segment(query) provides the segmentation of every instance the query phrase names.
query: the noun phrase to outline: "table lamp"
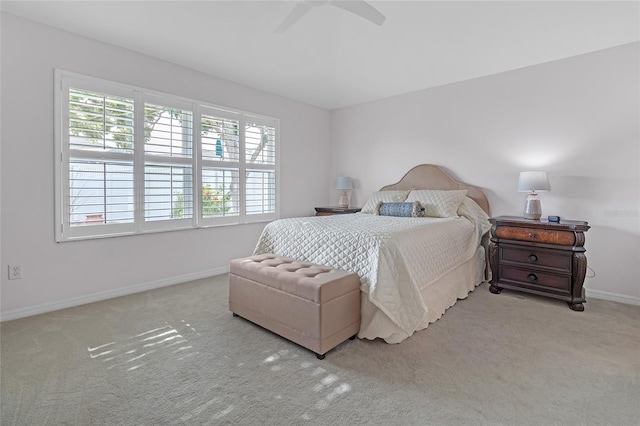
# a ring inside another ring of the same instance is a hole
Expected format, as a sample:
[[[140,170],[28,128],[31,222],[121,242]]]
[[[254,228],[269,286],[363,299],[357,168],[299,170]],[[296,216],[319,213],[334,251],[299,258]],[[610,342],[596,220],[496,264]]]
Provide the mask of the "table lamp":
[[[547,173],[543,171],[529,171],[525,172],[520,172],[518,183],[518,192],[529,192],[525,202],[524,215],[522,216],[526,219],[539,220],[542,212],[540,199],[536,191],[540,192],[549,191],[550,189]]]
[[[339,207],[344,208],[348,208],[349,204],[348,194],[347,191],[353,189],[351,178],[341,176],[336,178],[336,189],[342,191],[340,196],[339,203]]]

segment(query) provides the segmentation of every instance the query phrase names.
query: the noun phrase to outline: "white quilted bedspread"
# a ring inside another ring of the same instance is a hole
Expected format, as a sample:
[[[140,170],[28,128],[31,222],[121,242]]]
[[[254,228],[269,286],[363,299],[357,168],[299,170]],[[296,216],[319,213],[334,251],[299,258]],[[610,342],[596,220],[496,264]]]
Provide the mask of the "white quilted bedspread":
[[[420,290],[456,267],[472,258],[480,243],[481,237],[489,225],[472,217],[440,218],[414,218],[381,216],[366,214],[332,215],[331,216],[294,218],[277,220],[266,226],[258,242],[254,254],[271,253],[358,273],[361,280],[361,290],[368,295],[369,300],[381,310],[401,329],[410,335],[422,321],[428,308],[420,296]]]

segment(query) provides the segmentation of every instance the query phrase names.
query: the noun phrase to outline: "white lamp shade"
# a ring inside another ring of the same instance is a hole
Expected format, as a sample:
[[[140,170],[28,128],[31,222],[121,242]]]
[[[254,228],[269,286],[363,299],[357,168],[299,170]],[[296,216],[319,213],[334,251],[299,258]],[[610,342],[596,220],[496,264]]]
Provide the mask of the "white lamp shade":
[[[519,176],[518,185],[518,192],[536,192],[550,191],[550,185],[548,180],[547,173],[543,171],[528,171],[526,172],[520,172]]]
[[[336,182],[336,189],[339,190],[350,190],[353,188],[351,179],[352,178],[340,176],[342,177],[337,177]]]

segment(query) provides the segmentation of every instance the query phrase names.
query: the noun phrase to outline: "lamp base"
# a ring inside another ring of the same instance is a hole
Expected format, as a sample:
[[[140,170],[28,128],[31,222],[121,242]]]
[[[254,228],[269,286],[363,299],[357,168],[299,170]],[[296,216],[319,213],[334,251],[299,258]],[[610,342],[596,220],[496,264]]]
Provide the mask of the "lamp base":
[[[345,190],[343,190],[340,197],[338,206],[342,208],[347,208],[349,207],[349,203],[347,191]]]
[[[531,220],[540,220],[542,211],[541,208],[541,203],[538,194],[532,193],[527,196],[525,203],[524,213],[523,218]]]

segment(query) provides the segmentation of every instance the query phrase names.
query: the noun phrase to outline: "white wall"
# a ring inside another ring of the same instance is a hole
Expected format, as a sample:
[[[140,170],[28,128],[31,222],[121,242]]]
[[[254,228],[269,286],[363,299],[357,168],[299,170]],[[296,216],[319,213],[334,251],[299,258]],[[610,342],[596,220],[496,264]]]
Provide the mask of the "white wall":
[[[327,204],[326,186],[329,179],[329,112],[216,78],[130,51],[84,38],[3,13],[1,23],[1,186],[1,304],[2,320],[96,299],[224,272],[230,258],[251,254],[264,224],[244,225],[62,243],[54,243],[53,128],[54,68],[58,68],[280,118],[280,204],[282,217],[313,214],[313,206]],[[22,264],[24,279],[8,281],[7,268],[8,264]]]
[[[417,164],[430,163],[444,166],[461,180],[484,188],[491,204],[491,215],[520,215],[526,194],[516,192],[518,171],[542,169],[548,172],[552,191],[541,194],[543,215],[557,215],[569,219],[588,221],[592,227],[586,235],[587,260],[597,275],[585,280],[586,295],[640,302],[640,89],[639,42],[593,53],[332,111],[331,116],[332,176],[345,175],[357,179],[351,205],[362,205],[370,193],[401,178],[406,171]]]
[[[264,225],[260,224],[193,230],[56,244],[54,240],[53,206],[53,68],[59,68],[276,117],[281,119],[281,212],[283,217],[313,214],[313,205],[335,204],[339,194],[332,187],[338,174],[356,179],[352,205],[362,205],[369,193],[399,179],[408,169],[423,162],[443,165],[461,180],[484,187],[492,205],[492,215],[520,213],[525,195],[515,192],[518,171],[541,168],[548,171],[553,191],[542,195],[544,213],[588,221],[593,228],[587,233],[587,260],[598,276],[586,280],[585,286],[601,296],[640,298],[640,215],[639,44],[628,45],[586,55],[329,112],[220,79],[136,53],[77,36],[2,13],[1,48],[0,266],[1,319],[7,319],[226,271],[227,259],[250,254]],[[24,279],[7,281],[8,264],[22,264]]]

